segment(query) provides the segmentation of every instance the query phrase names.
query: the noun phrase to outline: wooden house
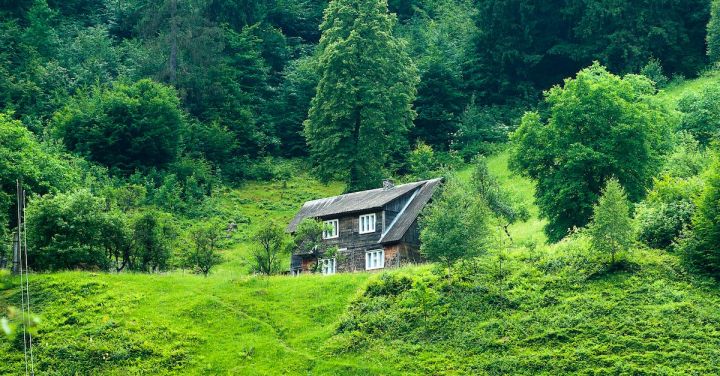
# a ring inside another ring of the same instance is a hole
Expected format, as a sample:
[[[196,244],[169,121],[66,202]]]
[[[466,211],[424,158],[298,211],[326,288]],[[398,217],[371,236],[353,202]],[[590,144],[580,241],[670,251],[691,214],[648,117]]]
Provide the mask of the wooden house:
[[[385,181],[382,188],[345,194],[306,202],[287,227],[287,232],[294,233],[301,221],[307,218],[313,218],[325,222],[327,230],[323,234],[323,241],[329,246],[337,247],[335,258],[324,257],[316,252],[307,253],[295,252],[291,257],[291,273],[296,274],[316,270],[326,274],[355,271],[374,270],[399,266],[404,263],[421,261],[419,250],[420,245],[418,225],[418,217],[421,211],[429,202],[442,179],[433,179],[394,186],[390,181]]]

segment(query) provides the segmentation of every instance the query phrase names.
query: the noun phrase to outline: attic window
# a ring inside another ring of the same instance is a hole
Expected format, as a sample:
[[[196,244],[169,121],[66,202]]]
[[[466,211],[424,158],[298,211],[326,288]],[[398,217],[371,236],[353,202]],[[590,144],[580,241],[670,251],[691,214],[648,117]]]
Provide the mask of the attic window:
[[[336,219],[332,220],[324,221],[325,228],[323,231],[323,239],[328,239],[337,238],[339,235],[339,223],[338,219]]]
[[[376,228],[375,229],[376,220],[376,216],[374,213],[372,214],[363,215],[359,216],[359,234],[363,234],[375,232]]]

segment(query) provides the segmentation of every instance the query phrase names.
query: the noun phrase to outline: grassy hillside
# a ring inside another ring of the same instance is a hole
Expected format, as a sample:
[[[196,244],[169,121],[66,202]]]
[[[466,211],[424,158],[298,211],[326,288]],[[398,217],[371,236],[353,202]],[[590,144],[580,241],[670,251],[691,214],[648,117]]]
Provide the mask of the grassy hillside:
[[[334,322],[370,275],[363,274],[341,275],[327,277],[318,276],[257,278],[248,275],[247,255],[251,244],[249,237],[264,220],[286,223],[305,200],[337,194],[344,188],[339,184],[322,185],[304,176],[287,182],[251,183],[240,189],[223,192],[218,196],[218,206],[228,218],[235,218],[239,225],[233,238],[239,242],[223,253],[225,261],[208,278],[179,272],[158,275],[73,272],[32,275],[31,285],[33,310],[41,318],[35,342],[36,367],[45,374],[84,374],[88,372],[106,374],[228,374],[323,373],[332,369],[355,371],[373,368],[372,363],[338,358],[326,359],[320,356],[319,345],[333,333]],[[12,374],[22,368],[22,343],[17,336],[13,343],[0,336],[0,374]],[[0,307],[19,306],[18,280],[6,278],[0,286]]]
[[[226,262],[207,278],[177,272],[157,275],[68,272],[32,276],[33,308],[41,319],[35,339],[36,368],[44,374],[344,374],[353,375],[402,374],[711,374],[720,372],[720,293],[714,282],[687,275],[676,256],[659,250],[635,250],[619,270],[606,270],[589,250],[582,233],[555,246],[543,246],[542,223],[532,202],[533,183],[508,171],[506,152],[488,159],[490,168],[504,187],[529,204],[534,218],[510,229],[516,240],[510,252],[491,252],[480,261],[460,268],[451,284],[427,265],[386,273],[264,278],[248,276],[246,259],[250,234],[262,220],[288,221],[303,200],[340,193],[341,185],[324,186],[304,177],[284,183],[256,183],[221,194],[220,207],[227,214],[232,213],[241,226],[234,236],[240,243],[224,252]],[[14,374],[23,367],[21,341],[0,340],[0,374]],[[0,283],[0,307],[18,304],[17,279]],[[469,178],[470,169],[460,172]]]
[[[674,110],[676,104],[685,94],[693,92],[700,92],[707,84],[720,82],[720,71],[716,70],[711,70],[696,79],[690,80],[685,80],[670,84],[669,86],[661,90],[658,96],[659,100]]]
[[[333,324],[368,276],[364,274],[350,274],[327,277],[320,276],[256,278],[252,277],[226,278],[222,276],[204,277],[178,274],[160,275],[113,275],[76,272],[33,276],[31,285],[34,310],[42,317],[34,348],[36,367],[44,374],[85,374],[89,372],[107,374],[251,374],[320,372],[336,368],[354,370],[372,368],[361,361],[319,357],[318,346],[333,333]],[[22,368],[22,342],[0,341],[0,374],[13,374]],[[0,295],[0,305],[17,304],[20,295],[8,289]]]
[[[341,194],[345,187],[341,183],[321,184],[306,176],[299,176],[284,182],[252,182],[247,184],[240,189],[222,191],[216,199],[218,211],[221,211],[224,218],[235,218],[239,230],[232,236],[237,243],[223,252],[225,262],[216,269],[215,273],[231,275],[246,275],[249,269],[248,260],[251,237],[264,221],[271,220],[285,226],[295,214],[305,201]]]
[[[720,295],[717,285],[711,281],[690,277],[674,256],[657,250],[635,250],[620,270],[606,270],[591,254],[582,238],[567,241],[557,246],[511,253],[501,268],[497,257],[489,256],[481,263],[456,271],[457,278],[451,283],[434,273],[413,274],[399,273],[397,277],[375,282],[362,298],[355,301],[341,322],[338,335],[332,339],[337,354],[376,354],[379,363],[392,364],[397,371],[415,374],[512,374],[535,375],[582,374],[591,375],[644,374],[720,374]]]

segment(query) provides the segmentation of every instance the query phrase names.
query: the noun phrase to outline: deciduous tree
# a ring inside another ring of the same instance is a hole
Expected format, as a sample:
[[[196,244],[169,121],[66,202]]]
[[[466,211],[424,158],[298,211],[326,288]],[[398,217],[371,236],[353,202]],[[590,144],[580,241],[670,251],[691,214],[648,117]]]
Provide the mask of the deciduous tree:
[[[440,262],[448,269],[448,276],[450,276],[452,267],[456,261],[477,256],[486,252],[492,240],[492,231],[490,227],[490,211],[486,204],[480,196],[472,193],[469,188],[453,178],[444,185],[441,195],[425,209],[420,221],[421,231],[420,235],[421,243],[421,252],[428,260]]]
[[[586,226],[592,214],[592,209],[606,180],[614,175],[625,188],[631,201],[638,202],[652,183],[652,178],[661,167],[661,155],[668,149],[669,125],[665,111],[654,103],[652,97],[654,90],[652,82],[643,76],[629,75],[622,78],[612,74],[597,63],[579,72],[576,78],[566,80],[563,87],[557,86],[546,92],[545,103],[550,109],[545,113],[529,112],[525,114],[518,130],[513,134],[514,150],[511,162],[514,167],[537,181],[536,199],[542,215],[548,219],[545,230],[551,242],[561,240],[572,228]]]
[[[285,254],[288,249],[287,237],[282,228],[274,222],[268,221],[252,236],[256,244],[252,251],[253,266],[258,273],[269,275],[276,273],[280,267],[280,257]]]

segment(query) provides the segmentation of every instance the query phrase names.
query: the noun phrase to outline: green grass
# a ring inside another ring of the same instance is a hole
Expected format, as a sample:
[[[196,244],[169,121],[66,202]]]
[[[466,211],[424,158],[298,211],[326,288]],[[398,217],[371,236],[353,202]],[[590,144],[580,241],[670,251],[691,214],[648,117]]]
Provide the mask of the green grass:
[[[333,333],[333,325],[348,303],[368,278],[369,274],[348,274],[325,277],[315,276],[257,278],[253,277],[229,278],[222,276],[203,277],[176,273],[161,275],[124,274],[116,275],[81,272],[65,272],[32,276],[31,286],[35,311],[42,317],[34,348],[36,367],[44,374],[100,373],[107,374],[148,374],[169,373],[192,374],[264,374],[287,373],[296,374],[339,367],[353,372],[372,369],[372,365],[340,357],[324,358],[318,351],[319,345]],[[0,374],[12,374],[22,367],[22,351],[17,342],[0,341]],[[0,306],[19,305],[19,296],[12,289],[0,294]]]
[[[287,182],[251,182],[239,189],[222,191],[216,199],[219,210],[228,218],[234,218],[238,225],[238,232],[232,237],[237,241],[232,247],[223,252],[225,262],[217,268],[214,272],[233,276],[248,274],[249,267],[248,260],[249,250],[252,246],[251,237],[265,221],[270,220],[277,222],[281,226],[286,226],[305,201],[341,194],[344,189],[344,185],[336,182],[325,185],[303,175],[294,178]]]
[[[157,374],[199,375],[220,374],[266,375],[507,374],[716,374],[720,372],[720,291],[714,282],[687,273],[675,255],[655,250],[636,250],[629,255],[624,269],[610,272],[587,250],[587,241],[581,235],[552,246],[544,245],[543,223],[533,202],[534,183],[508,170],[508,151],[488,158],[489,167],[503,187],[530,207],[531,220],[510,227],[516,244],[501,266],[494,252],[456,272],[455,282],[448,283],[428,264],[385,273],[261,277],[249,276],[247,261],[251,235],[263,221],[274,220],[285,225],[305,200],[339,194],[343,188],[340,184],[323,185],[304,176],[286,183],[250,183],[239,189],[224,191],[216,199],[221,216],[237,220],[236,244],[223,252],[225,261],[208,278],[179,272],[152,275],[69,272],[32,275],[33,310],[40,318],[34,346],[37,374],[60,375],[87,374],[120,375]],[[0,374],[19,374],[24,365],[19,333],[10,338],[0,337]],[[0,277],[0,316],[7,314],[7,306],[19,306],[18,279]],[[470,178],[470,168],[460,171],[461,178]]]
[[[539,217],[539,210],[534,201],[535,186],[534,182],[510,170],[508,165],[510,154],[509,150],[504,150],[492,156],[487,159],[488,167],[490,171],[498,180],[502,188],[510,193],[511,197],[517,200],[528,208],[530,213],[530,219],[525,222],[515,223],[509,227],[509,231],[513,239],[516,244],[537,243],[543,243],[547,240],[543,230],[546,221]],[[465,167],[458,174],[461,179],[470,179],[472,172],[472,167]]]
[[[720,81],[720,71],[712,70],[698,78],[690,80],[685,80],[675,83],[671,83],[668,87],[661,89],[658,95],[658,99],[670,109],[675,109],[676,104],[686,93],[699,92],[707,85],[711,83],[716,83]]]
[[[415,272],[406,283],[400,277],[388,280],[354,303],[341,322],[341,333],[332,339],[337,353],[378,354],[378,363],[393,365],[394,370],[411,374],[546,375],[570,374],[597,375],[647,374],[652,375],[690,374],[705,375],[720,374],[720,292],[715,282],[688,274],[675,256],[656,250],[636,250],[629,255],[624,267],[617,271],[604,268],[601,261],[588,256],[587,242],[580,237],[557,246],[516,252],[504,261],[501,274],[497,258],[487,257],[480,264],[456,269],[454,282],[448,283],[441,275]]]

